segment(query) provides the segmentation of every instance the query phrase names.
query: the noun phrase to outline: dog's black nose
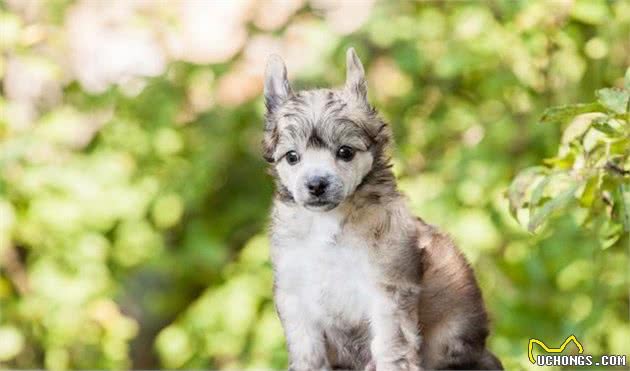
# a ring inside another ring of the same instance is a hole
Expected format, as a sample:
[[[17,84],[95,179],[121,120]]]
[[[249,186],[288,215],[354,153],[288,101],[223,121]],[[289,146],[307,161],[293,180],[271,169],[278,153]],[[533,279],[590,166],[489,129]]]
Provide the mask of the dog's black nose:
[[[324,177],[313,177],[307,181],[306,185],[308,189],[310,194],[314,196],[320,196],[325,193],[326,190],[329,185],[329,181]]]

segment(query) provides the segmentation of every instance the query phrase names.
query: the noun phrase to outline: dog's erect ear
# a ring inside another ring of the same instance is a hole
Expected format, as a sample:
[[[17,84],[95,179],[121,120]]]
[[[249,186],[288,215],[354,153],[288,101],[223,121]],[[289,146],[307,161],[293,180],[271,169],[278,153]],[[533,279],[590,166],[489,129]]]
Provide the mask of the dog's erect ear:
[[[367,82],[366,84],[364,69],[362,64],[354,49],[355,48],[348,48],[346,55],[346,66],[347,70],[346,77],[345,89],[356,96],[361,99],[366,100],[367,90]]]
[[[265,103],[269,113],[288,99],[293,94],[287,77],[287,71],[284,62],[278,55],[273,54],[268,58],[265,72],[264,85],[264,93]]]

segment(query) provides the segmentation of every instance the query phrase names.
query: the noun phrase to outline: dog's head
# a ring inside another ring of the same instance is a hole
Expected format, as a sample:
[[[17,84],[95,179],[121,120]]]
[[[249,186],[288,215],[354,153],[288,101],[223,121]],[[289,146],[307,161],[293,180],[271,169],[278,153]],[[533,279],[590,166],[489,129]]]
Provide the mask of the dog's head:
[[[273,165],[272,172],[276,178],[280,197],[288,202],[294,202],[312,211],[327,211],[333,209],[366,184],[382,184],[391,181],[388,161],[383,153],[390,136],[389,128],[378,116],[367,100],[367,87],[362,64],[351,47],[346,54],[347,73],[345,86],[338,89],[322,89],[293,92],[288,81],[285,65],[280,57],[273,55],[269,58],[265,74],[264,93],[267,110],[265,127],[264,146],[265,159]]]

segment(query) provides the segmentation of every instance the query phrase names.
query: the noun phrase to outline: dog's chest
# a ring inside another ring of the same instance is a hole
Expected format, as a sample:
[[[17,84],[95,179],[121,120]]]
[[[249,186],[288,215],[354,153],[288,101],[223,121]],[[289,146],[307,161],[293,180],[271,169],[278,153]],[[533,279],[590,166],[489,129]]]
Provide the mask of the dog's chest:
[[[319,217],[295,226],[298,230],[294,237],[279,241],[274,258],[277,293],[299,297],[299,301],[305,305],[306,315],[314,316],[325,323],[339,321],[346,323],[359,323],[365,319],[375,297],[375,270],[369,259],[367,242],[350,229],[342,228],[340,221],[333,215],[329,217]]]

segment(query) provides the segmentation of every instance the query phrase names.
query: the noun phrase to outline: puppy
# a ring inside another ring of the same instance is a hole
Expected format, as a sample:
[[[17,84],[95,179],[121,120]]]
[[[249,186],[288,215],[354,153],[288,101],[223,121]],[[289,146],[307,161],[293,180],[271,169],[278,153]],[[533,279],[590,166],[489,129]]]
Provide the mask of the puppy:
[[[271,257],[274,270],[274,295],[276,307],[286,335],[290,365],[293,370],[352,369],[401,370],[440,369],[501,369],[501,362],[486,349],[488,321],[481,294],[472,270],[451,239],[411,213],[404,197],[398,192],[387,151],[392,131],[367,101],[367,87],[362,64],[352,48],[347,53],[347,73],[345,86],[339,89],[323,89],[292,92],[284,63],[278,56],[271,56],[266,67],[264,90],[266,109],[264,139],[264,157],[268,161],[276,183],[271,229]]]

